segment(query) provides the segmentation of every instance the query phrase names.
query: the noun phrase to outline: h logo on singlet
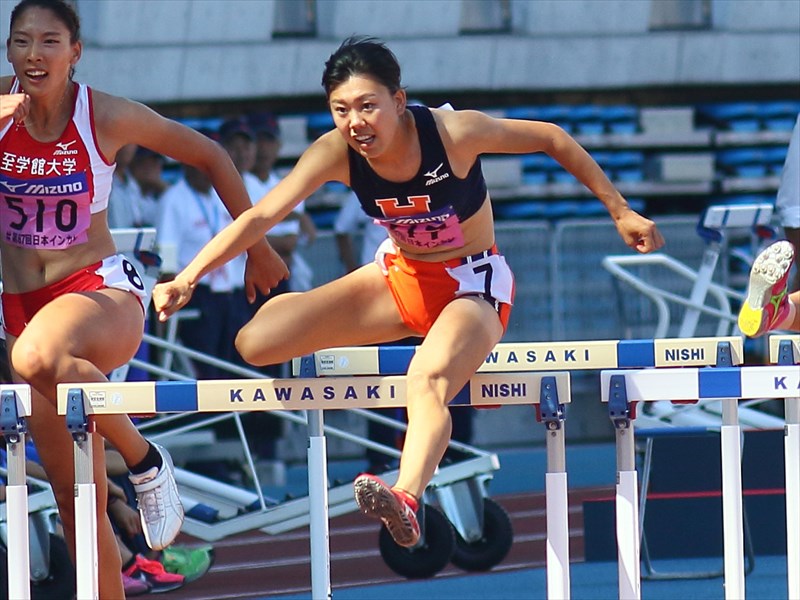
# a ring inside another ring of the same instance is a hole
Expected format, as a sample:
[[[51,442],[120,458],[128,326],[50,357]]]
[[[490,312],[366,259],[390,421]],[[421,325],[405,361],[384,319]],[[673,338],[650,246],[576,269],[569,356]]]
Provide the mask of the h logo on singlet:
[[[430,196],[425,195],[423,196],[408,196],[402,204],[399,198],[375,199],[375,203],[381,210],[385,217],[390,218],[412,215],[413,214],[422,214],[430,212]]]

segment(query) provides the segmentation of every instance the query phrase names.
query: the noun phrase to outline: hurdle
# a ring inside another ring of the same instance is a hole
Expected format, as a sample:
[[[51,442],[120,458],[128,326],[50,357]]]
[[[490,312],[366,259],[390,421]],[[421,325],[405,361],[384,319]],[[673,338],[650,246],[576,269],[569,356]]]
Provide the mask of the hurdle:
[[[721,430],[723,493],[724,583],[726,600],[737,600],[745,597],[743,547],[740,427],[737,420],[737,403],[740,399],[763,398],[784,399],[800,389],[800,370],[793,364],[773,366],[752,366],[650,370],[603,370],[601,374],[602,400],[610,403],[622,401],[627,404],[638,402],[673,400],[719,399],[723,401],[723,422]],[[793,512],[792,518],[795,523],[800,506],[796,503],[791,507],[789,503],[789,479],[796,483],[797,475],[788,470],[799,463],[796,442],[792,447],[787,446],[787,456],[793,454],[786,464],[787,474],[787,512]],[[789,557],[789,572],[796,571],[796,557]],[[790,574],[790,597],[796,597],[797,590]],[[797,537],[796,532],[788,531],[789,537]]]
[[[500,343],[490,353],[477,373],[521,372],[545,372],[551,370],[592,370],[653,367],[728,366],[742,363],[743,349],[741,336],[705,338],[573,341],[566,342]],[[536,406],[537,419],[546,426],[547,471],[545,475],[547,534],[546,557],[548,598],[570,598],[569,559],[568,494],[564,429],[565,414],[558,400],[544,395]],[[637,497],[638,483],[632,425],[634,411],[627,403],[611,401],[608,406],[610,418],[615,427],[617,452],[618,490],[617,498],[620,598],[640,598],[640,545]],[[394,375],[406,372],[416,347],[386,346],[382,347],[346,347],[325,349],[293,362],[293,373],[309,374],[331,377],[361,375]],[[459,528],[461,519],[453,525],[465,540],[469,538]]]
[[[326,502],[327,476],[324,436],[320,424],[322,411],[329,409],[405,407],[405,376],[319,379],[290,379],[182,381],[58,384],[58,413],[66,416],[67,426],[74,439],[76,486],[76,546],[77,596],[83,599],[98,598],[96,519],[92,452],[93,416],[105,414],[152,414],[160,412],[220,412],[266,410],[306,410],[310,415],[310,429],[313,434],[309,446],[309,497],[313,513],[311,521],[312,598],[319,600],[331,598],[329,540]],[[565,372],[546,373],[487,373],[474,376],[457,397],[457,403],[475,406],[538,404],[543,390],[567,403],[571,395],[569,374]],[[497,398],[499,389],[515,390]]]
[[[31,391],[27,384],[0,385],[0,431],[5,439],[8,465],[8,480],[6,490],[6,517],[8,536],[8,597],[23,600],[30,600],[30,559],[29,546],[28,495],[26,471],[26,450],[25,441],[27,430],[26,417],[31,416]]]
[[[787,550],[788,578],[788,591],[791,598],[800,597],[800,508],[800,447],[800,390],[797,395],[784,398],[785,422],[785,447]],[[800,365],[800,335],[785,336],[773,335],[770,339],[770,362],[785,365]]]

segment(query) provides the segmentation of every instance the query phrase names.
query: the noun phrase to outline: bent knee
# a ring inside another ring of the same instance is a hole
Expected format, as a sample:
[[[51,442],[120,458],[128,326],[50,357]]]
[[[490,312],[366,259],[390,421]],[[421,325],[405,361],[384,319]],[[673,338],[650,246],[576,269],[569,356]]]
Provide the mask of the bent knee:
[[[247,324],[238,332],[234,342],[236,350],[245,361],[250,364],[256,366],[264,366],[272,363],[271,358],[271,349],[273,345],[269,341],[272,337],[261,328],[253,325],[252,321]]]
[[[11,363],[14,370],[19,376],[29,382],[39,382],[46,383],[53,378],[57,360],[55,351],[35,341],[29,341],[23,336],[15,342],[11,354]]]

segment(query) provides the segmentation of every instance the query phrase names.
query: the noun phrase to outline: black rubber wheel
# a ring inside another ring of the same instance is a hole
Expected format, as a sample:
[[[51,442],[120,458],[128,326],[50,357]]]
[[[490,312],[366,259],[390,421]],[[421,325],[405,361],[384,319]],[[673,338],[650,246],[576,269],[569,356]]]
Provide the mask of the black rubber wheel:
[[[424,524],[421,522],[424,539],[424,544],[417,548],[407,548],[397,545],[385,527],[381,527],[379,538],[379,549],[384,562],[397,574],[410,579],[420,579],[432,577],[441,570],[449,563],[455,548],[455,536],[452,526],[449,521],[441,511],[429,505],[425,505],[419,514],[424,513]]]
[[[57,535],[51,533],[49,537],[50,545],[50,567],[48,577],[42,581],[33,583],[31,589],[32,600],[71,600],[75,597],[76,589],[76,574],[65,540]]]
[[[469,543],[455,531],[456,545],[451,561],[455,566],[467,571],[486,571],[500,563],[507,555],[513,545],[513,530],[510,518],[504,508],[489,498],[484,498],[483,534],[480,540]]]

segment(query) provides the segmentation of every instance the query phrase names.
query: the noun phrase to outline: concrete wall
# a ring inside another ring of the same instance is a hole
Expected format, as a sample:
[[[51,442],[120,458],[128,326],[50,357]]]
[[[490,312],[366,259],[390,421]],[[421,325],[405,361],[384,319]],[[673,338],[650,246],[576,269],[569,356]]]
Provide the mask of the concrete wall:
[[[78,69],[78,78],[109,92],[151,102],[171,102],[278,97],[321,94],[320,78],[325,60],[344,37],[355,33],[375,35],[387,40],[404,66],[404,82],[411,94],[447,91],[494,90],[553,91],[709,84],[800,84],[800,3],[796,0],[711,0],[713,30],[649,32],[651,4],[646,0],[512,0],[513,33],[505,35],[460,36],[461,0],[439,0],[386,2],[382,0],[318,0],[319,38],[288,39],[271,37],[277,3],[272,0],[161,0],[152,3],[135,0],[78,0],[84,30],[85,52]],[[0,34],[6,39],[12,0],[0,2]],[[8,63],[0,64],[3,75],[11,72]]]

